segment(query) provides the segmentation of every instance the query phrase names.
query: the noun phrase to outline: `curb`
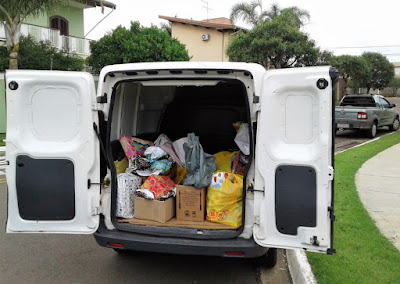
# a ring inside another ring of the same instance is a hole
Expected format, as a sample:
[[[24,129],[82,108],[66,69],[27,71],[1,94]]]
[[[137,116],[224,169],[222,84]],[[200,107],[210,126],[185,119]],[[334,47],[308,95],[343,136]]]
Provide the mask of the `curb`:
[[[312,271],[305,252],[301,250],[286,250],[288,265],[291,277],[294,284],[316,284],[317,282]]]

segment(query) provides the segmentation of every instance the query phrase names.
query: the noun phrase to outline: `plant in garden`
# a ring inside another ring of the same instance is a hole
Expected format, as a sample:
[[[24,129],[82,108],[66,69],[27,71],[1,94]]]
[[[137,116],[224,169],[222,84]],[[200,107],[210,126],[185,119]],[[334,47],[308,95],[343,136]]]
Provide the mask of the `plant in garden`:
[[[45,41],[37,42],[30,36],[27,37],[21,36],[19,52],[19,66],[21,69],[48,70],[50,69],[55,70],[80,71],[84,69],[84,60],[75,54],[69,54],[52,47],[50,43]],[[3,71],[8,68],[8,55],[6,47],[0,47],[0,71]]]
[[[171,37],[168,32],[155,26],[147,27],[143,27],[137,22],[132,22],[130,29],[120,26],[99,40],[90,42],[91,53],[86,62],[93,68],[93,72],[99,73],[102,68],[107,65],[114,64],[140,62],[167,61],[186,61],[190,59],[187,51],[185,45],[181,44],[178,40]]]

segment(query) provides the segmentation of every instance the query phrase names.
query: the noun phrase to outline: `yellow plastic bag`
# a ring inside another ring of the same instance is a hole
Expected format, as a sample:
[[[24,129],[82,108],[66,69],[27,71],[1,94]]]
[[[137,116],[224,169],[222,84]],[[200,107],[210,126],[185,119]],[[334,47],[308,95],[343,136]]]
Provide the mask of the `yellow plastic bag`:
[[[215,154],[214,155],[217,161],[217,171],[226,172],[230,173],[231,171],[232,158],[237,152],[238,151],[234,152],[222,151]]]
[[[186,176],[186,168],[179,167],[178,166],[176,170],[176,173],[175,177],[171,180],[173,180],[175,184],[180,184],[182,181]]]
[[[240,227],[242,223],[242,210],[243,188],[243,176],[225,172],[217,172],[212,176],[212,181],[207,192],[207,220],[214,222],[228,225],[234,227]]]
[[[114,161],[115,166],[117,173],[117,174],[124,173],[125,173],[125,172],[129,165],[129,163],[126,157],[125,157],[120,161]]]

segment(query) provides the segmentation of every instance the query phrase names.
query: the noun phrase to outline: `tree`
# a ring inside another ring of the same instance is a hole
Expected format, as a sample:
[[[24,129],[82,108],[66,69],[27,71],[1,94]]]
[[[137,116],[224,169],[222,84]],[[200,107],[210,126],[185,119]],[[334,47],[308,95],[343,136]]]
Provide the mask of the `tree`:
[[[25,1],[17,0],[0,0],[0,19],[4,24],[6,36],[6,44],[9,54],[9,69],[18,69],[18,59],[19,45],[21,34],[20,30],[23,21],[29,16],[37,16],[58,6],[69,3],[67,0],[23,0]]]
[[[392,94],[395,95],[397,94],[397,91],[400,87],[400,78],[398,77],[393,77],[393,79],[389,82],[388,87],[390,87],[392,90]]]
[[[232,7],[230,18],[231,18],[232,22],[236,22],[237,20],[242,19],[245,23],[249,24],[254,27],[267,21],[271,21],[282,14],[287,11],[291,11],[296,17],[295,21],[299,27],[303,25],[305,20],[308,20],[310,17],[309,13],[305,10],[303,10],[295,6],[281,9],[277,3],[272,3],[270,10],[263,10],[262,0],[254,0],[249,3],[244,2],[236,4]]]
[[[186,61],[190,59],[187,51],[185,45],[181,44],[178,40],[171,37],[168,33],[154,26],[149,27],[143,27],[137,22],[132,22],[130,29],[120,26],[99,40],[90,42],[91,53],[86,62],[92,67],[94,72],[97,73],[106,65],[114,64],[138,62],[165,61]]]
[[[253,30],[246,32],[239,32],[237,36],[233,38],[228,48],[227,52],[231,61],[255,62],[263,65],[264,67],[269,68],[270,63],[276,68],[284,68],[298,66],[308,66],[316,64],[320,53],[313,40],[309,39],[307,34],[301,32],[296,25],[296,17],[293,12],[288,10],[284,12],[270,22],[266,22],[257,26]]]
[[[366,86],[371,77],[371,69],[368,63],[365,59],[358,56],[344,55],[334,57],[329,60],[329,63],[334,67],[338,69],[340,75],[343,79],[344,83],[342,93],[345,93],[350,77],[352,80],[352,87],[360,88]]]
[[[385,56],[379,53],[373,52],[368,52],[364,53],[360,56],[367,61],[370,66],[371,70],[371,76],[367,83],[366,81],[365,87],[367,87],[367,93],[372,88],[381,90],[388,86],[389,82],[393,79],[394,75],[394,66],[388,60]]]
[[[22,69],[49,70],[50,69],[55,70],[76,71],[80,71],[84,69],[84,60],[78,56],[73,54],[69,54],[59,50],[51,46],[50,42],[46,41],[36,42],[31,36],[27,37],[21,36],[19,52],[19,67]],[[0,71],[4,71],[8,66],[8,53],[6,47],[0,47]]]
[[[316,65],[320,66],[325,65],[329,65],[331,60],[334,56],[332,52],[325,50],[321,52],[320,51]]]

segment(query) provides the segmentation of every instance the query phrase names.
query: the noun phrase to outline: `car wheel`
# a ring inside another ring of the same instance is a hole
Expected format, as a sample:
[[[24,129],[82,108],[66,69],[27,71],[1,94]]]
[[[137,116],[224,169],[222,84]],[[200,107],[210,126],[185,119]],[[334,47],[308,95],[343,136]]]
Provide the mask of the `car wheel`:
[[[371,127],[371,128],[366,131],[366,133],[367,137],[371,138],[375,138],[375,137],[377,133],[377,124],[378,123],[374,122]]]
[[[275,248],[270,248],[267,253],[259,257],[253,259],[253,263],[258,267],[267,268],[271,268],[275,266],[277,262],[277,249]]]
[[[395,120],[394,120],[392,125],[389,125],[389,130],[392,131],[397,131],[399,128],[400,124],[399,117],[396,117]]]

